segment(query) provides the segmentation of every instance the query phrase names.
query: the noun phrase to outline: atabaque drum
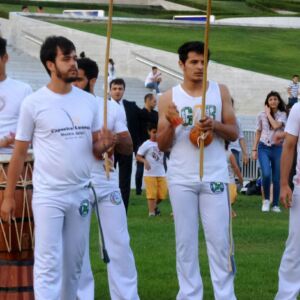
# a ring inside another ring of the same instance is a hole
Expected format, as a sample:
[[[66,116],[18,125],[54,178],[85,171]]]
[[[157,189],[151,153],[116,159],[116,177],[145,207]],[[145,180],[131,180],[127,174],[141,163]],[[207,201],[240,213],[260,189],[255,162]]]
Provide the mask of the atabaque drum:
[[[11,220],[10,224],[0,221],[0,300],[34,300],[33,285],[33,230],[34,228],[31,204],[33,187],[32,186],[32,177],[33,163],[32,154],[28,154],[24,166],[22,173],[17,183],[15,191],[15,199],[16,203],[15,214],[15,218]],[[11,155],[4,154],[0,154],[0,208],[2,204],[7,180],[8,167]]]

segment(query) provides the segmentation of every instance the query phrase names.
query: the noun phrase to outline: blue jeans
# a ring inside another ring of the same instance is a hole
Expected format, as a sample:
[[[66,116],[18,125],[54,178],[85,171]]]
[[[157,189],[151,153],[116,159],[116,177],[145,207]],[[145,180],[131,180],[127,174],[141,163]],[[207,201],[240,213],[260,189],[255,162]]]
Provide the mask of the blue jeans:
[[[268,146],[261,142],[260,142],[258,146],[258,157],[262,173],[262,183],[265,195],[265,199],[270,199],[270,191],[271,177],[273,184],[273,206],[278,206],[279,202],[280,187],[279,182],[280,184],[280,161],[282,149],[282,145],[276,145]]]
[[[160,83],[158,82],[151,82],[147,84],[146,87],[146,88],[155,89],[156,91],[156,93],[160,93],[159,86]]]
[[[290,108],[295,104],[298,102],[298,98],[296,97],[292,97],[288,98],[288,105]]]
[[[236,149],[231,149],[231,151],[234,156],[238,166],[241,171],[240,158],[240,151],[234,150]]]

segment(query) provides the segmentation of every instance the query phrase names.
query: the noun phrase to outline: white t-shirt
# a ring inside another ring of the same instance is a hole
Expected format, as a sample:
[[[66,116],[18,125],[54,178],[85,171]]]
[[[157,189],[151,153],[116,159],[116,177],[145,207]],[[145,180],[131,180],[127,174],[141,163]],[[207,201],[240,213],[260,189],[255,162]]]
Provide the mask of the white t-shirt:
[[[166,176],[164,167],[163,162],[163,157],[164,153],[159,150],[157,142],[154,142],[150,140],[146,140],[139,148],[137,154],[143,156],[148,162],[151,168],[150,170],[146,170],[144,167],[144,176],[157,177],[162,177]]]
[[[147,76],[145,80],[145,87],[146,87],[148,83],[154,82],[154,80],[160,77],[161,77],[161,73],[159,72],[158,72],[154,75],[152,71],[147,75]]]
[[[16,132],[17,124],[19,116],[20,108],[21,104],[25,97],[32,93],[31,87],[27,84],[7,77],[4,81],[0,81],[0,139],[10,134]],[[13,147],[14,146],[6,148],[0,148],[0,153],[12,153]]]
[[[98,196],[105,196],[109,194],[113,191],[119,190],[119,183],[118,174],[114,167],[114,156],[113,156],[109,157],[111,169],[110,170],[110,176],[108,180],[106,176],[104,160],[98,160],[94,157],[94,162],[92,170],[92,181],[94,186],[96,187]],[[122,119],[122,111],[120,106],[114,101],[108,101],[107,112],[107,128],[115,133],[119,133],[124,132],[128,130]],[[103,116],[104,106],[104,101],[101,97],[96,97],[99,108],[99,115],[98,117],[102,128],[103,125],[104,115]]]
[[[285,129],[285,132],[294,136],[298,137],[297,148],[297,157],[296,174],[293,179],[294,185],[296,186],[300,186],[300,103],[296,103],[292,108],[288,117]]]
[[[24,99],[21,108],[19,120],[17,129],[16,140],[23,141],[32,141],[35,158],[33,177],[34,192],[36,196],[56,196],[79,190],[89,183],[91,176],[91,171],[94,158],[92,151],[92,132],[100,130],[98,106],[94,96],[75,87],[67,94],[62,95],[53,92],[45,86]]]

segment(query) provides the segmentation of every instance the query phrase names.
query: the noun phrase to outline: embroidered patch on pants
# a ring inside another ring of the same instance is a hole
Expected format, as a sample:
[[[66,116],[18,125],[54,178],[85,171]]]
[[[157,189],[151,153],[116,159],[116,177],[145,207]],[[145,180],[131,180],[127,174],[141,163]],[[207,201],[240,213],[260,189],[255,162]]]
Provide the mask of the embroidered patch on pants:
[[[211,182],[210,184],[210,188],[213,193],[222,193],[224,190],[224,183],[220,182]]]
[[[119,191],[115,191],[110,194],[110,199],[111,203],[115,204],[116,205],[120,205],[122,201],[122,199],[121,195]]]
[[[82,217],[86,217],[89,213],[89,209],[90,205],[89,200],[85,200],[81,201],[79,209],[79,212]]]

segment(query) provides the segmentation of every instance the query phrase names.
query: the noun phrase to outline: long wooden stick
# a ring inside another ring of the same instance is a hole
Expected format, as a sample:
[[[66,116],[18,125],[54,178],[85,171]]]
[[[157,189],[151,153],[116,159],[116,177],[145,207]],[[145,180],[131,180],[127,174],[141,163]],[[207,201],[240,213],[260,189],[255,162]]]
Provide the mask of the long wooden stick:
[[[207,5],[206,24],[205,31],[204,52],[204,68],[203,73],[202,92],[202,96],[201,117],[202,120],[205,117],[206,113],[206,99],[207,79],[207,75],[208,55],[208,51],[209,31],[210,27],[211,5],[211,0],[207,0]],[[202,182],[202,180],[204,173],[204,138],[200,138],[200,162],[199,169],[200,179]]]
[[[108,89],[108,68],[110,53],[110,44],[112,28],[112,24],[113,6],[113,0],[109,0],[109,10],[108,15],[107,30],[106,51],[105,61],[104,74],[104,117],[103,115],[104,123],[104,128],[107,129],[107,105],[108,97],[107,93]],[[108,155],[107,151],[104,155],[105,161],[105,170],[107,179],[109,179],[110,169],[110,167]]]

